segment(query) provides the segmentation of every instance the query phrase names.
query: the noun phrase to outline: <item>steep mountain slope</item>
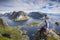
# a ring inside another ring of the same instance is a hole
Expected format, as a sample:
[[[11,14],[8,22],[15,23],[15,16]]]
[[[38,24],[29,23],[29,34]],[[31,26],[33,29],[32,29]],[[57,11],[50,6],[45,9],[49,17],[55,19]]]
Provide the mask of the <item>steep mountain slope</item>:
[[[16,21],[24,20],[28,20],[29,18],[29,16],[25,13],[23,11],[19,11],[17,12],[13,12],[11,16],[9,17],[12,19]]]
[[[9,25],[1,18],[0,19],[0,26],[5,27]]]
[[[36,33],[38,34],[36,34],[34,39],[37,40],[59,40],[60,38],[60,36],[55,33],[52,29],[48,30],[47,30],[43,27]]]
[[[19,28],[19,31],[18,28],[15,27],[11,27],[11,26],[7,25],[7,23],[5,21],[3,21],[3,19],[0,19],[0,40],[29,40],[28,36],[27,35],[23,35],[23,32],[20,30],[20,28]],[[20,26],[19,27],[20,27]]]

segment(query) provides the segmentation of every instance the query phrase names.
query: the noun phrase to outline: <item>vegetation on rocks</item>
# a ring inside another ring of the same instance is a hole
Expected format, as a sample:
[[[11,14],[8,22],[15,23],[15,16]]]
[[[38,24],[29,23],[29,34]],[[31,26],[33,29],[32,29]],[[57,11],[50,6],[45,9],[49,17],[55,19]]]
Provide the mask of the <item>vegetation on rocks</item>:
[[[47,40],[59,40],[57,38],[51,37],[47,37]]]
[[[57,40],[59,39],[52,36],[47,36],[47,31],[43,26],[37,33],[35,36],[35,40]]]
[[[21,11],[15,12],[15,11],[12,13],[13,14],[9,16],[9,19],[16,21],[27,20],[29,19],[29,17],[25,12]]]
[[[56,25],[60,25],[60,22],[55,22]]]
[[[27,40],[26,36],[25,38],[24,35],[22,35],[22,32],[18,30],[13,27],[5,27],[7,28],[0,27],[0,40],[21,40],[26,39]],[[3,36],[3,34],[4,34],[4,35]]]
[[[33,22],[26,25],[28,26],[36,26],[40,24],[40,22],[38,21]]]
[[[11,27],[5,24],[0,24],[0,40],[28,40],[28,38],[27,35],[22,35],[22,31],[21,30],[18,30],[20,27],[17,27],[17,28],[16,27]],[[6,27],[3,27],[3,25]],[[4,23],[3,21],[2,22]],[[17,29],[17,28],[19,28]],[[2,19],[1,19],[2,20]],[[2,25],[2,26],[1,25]],[[5,25],[6,25],[6,26]],[[25,37],[24,37],[25,36]]]

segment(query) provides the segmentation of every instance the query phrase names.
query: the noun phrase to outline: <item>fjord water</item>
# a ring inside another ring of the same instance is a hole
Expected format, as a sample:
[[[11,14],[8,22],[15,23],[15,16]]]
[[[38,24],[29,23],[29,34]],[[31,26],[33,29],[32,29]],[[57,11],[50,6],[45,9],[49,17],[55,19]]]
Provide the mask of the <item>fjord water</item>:
[[[52,23],[50,26],[51,27],[55,27],[55,30],[60,33],[60,25],[56,25],[55,22],[59,22],[60,24],[60,14],[56,14],[58,15],[49,15],[50,19]]]
[[[23,27],[21,29],[22,31],[25,30],[27,31],[27,35],[29,36],[30,40],[33,40],[33,36],[36,32],[37,34],[38,29],[40,29],[40,26],[29,26],[25,25],[28,24],[34,21],[37,21],[44,22],[40,19],[34,19],[30,18],[29,20],[25,21],[20,21],[18,22],[8,19],[8,17],[3,16],[2,18],[11,26],[16,26],[21,25]],[[48,18],[49,24],[50,27],[48,28],[50,28],[55,27],[56,29],[56,31],[60,32],[60,26],[56,26],[55,21],[59,21],[60,23],[60,16],[55,16],[57,15],[53,16],[55,15],[48,15],[49,19]],[[45,23],[41,24],[44,25],[44,24]]]
[[[25,21],[20,21],[18,22],[8,19],[8,17],[4,17],[3,15],[2,19],[4,19],[8,24],[8,25],[12,26],[16,26],[21,25],[22,26],[21,30],[23,31],[23,30],[27,31],[27,35],[29,36],[30,40],[34,39],[33,38],[33,34],[34,34],[38,31],[39,27],[40,26],[27,26],[26,24],[30,23],[34,21],[42,21],[40,20],[30,18],[29,20]]]

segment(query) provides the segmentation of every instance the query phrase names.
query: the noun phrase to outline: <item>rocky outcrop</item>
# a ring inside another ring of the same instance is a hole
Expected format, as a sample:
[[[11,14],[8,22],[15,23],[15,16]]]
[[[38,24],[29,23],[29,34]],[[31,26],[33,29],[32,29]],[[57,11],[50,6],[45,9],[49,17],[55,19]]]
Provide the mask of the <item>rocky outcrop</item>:
[[[35,19],[39,19],[44,17],[45,16],[47,15],[39,12],[32,12],[28,14],[30,15],[29,16]]]
[[[9,25],[1,18],[0,19],[0,26],[5,27]]]
[[[55,23],[58,27],[60,24],[60,22],[55,22]]]
[[[6,28],[0,27],[0,40],[29,40],[29,39],[28,35],[23,34],[23,32],[22,31],[17,29],[17,28],[9,26],[10,27],[4,27]],[[24,30],[24,32],[25,32],[25,31]]]
[[[35,39],[34,40],[59,40],[60,38],[60,36],[53,31],[55,30],[51,29],[47,30],[43,27],[36,33],[38,34],[35,34]],[[51,38],[52,38],[53,39],[51,39]]]
[[[46,40],[47,38],[46,30],[43,26],[35,35],[35,36],[34,40]]]
[[[29,18],[29,16],[27,14],[22,11],[16,12],[14,11],[11,16],[10,18],[16,21],[24,20],[28,20]]]

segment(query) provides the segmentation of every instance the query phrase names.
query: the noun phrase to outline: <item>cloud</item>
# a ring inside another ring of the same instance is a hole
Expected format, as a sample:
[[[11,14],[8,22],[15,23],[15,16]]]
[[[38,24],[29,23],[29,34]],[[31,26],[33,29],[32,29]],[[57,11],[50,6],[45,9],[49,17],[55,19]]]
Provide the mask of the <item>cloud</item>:
[[[0,2],[7,2],[11,0],[9,0],[0,0]]]
[[[53,1],[58,1],[56,0],[50,0]]]
[[[44,9],[48,7],[44,6],[41,8]]]
[[[49,6],[53,6],[55,4],[49,3],[48,2]]]
[[[11,5],[5,4],[1,4],[0,6],[1,6],[4,7],[2,6],[7,7],[14,7]]]
[[[60,0],[49,0],[55,2],[59,2],[60,4]]]
[[[0,13],[2,9],[3,12],[8,11],[20,11],[18,10],[25,11],[39,11],[48,13],[52,12],[50,13],[60,13],[59,9],[60,11],[60,3],[58,1],[60,0],[56,1],[58,0],[0,0]]]

